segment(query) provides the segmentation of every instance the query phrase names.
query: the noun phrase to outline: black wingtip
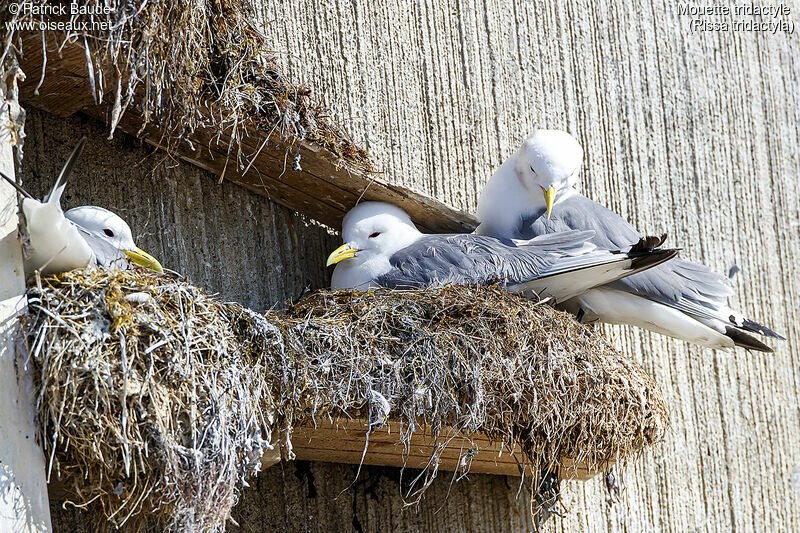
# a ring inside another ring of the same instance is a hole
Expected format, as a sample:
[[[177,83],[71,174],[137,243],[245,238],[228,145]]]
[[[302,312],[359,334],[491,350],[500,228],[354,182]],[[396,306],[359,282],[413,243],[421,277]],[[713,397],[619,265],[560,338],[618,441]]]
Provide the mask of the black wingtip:
[[[732,339],[736,346],[755,351],[767,353],[774,353],[773,349],[752,336],[745,333],[739,329],[731,327],[726,327],[725,335]]]
[[[0,172],[0,176],[19,192],[23,197],[27,198],[31,198],[33,197],[14,180],[1,171]]]
[[[635,252],[633,251],[628,253],[628,256],[632,258],[631,269],[635,270],[638,272],[651,268],[667,261],[677,256],[679,251],[676,249],[658,249],[656,250],[641,251]]]
[[[771,338],[782,340],[786,340],[786,338],[767,327],[760,324],[756,322],[750,320],[744,319],[742,322],[741,329],[762,335]]]
[[[634,253],[652,251],[660,247],[665,241],[667,237],[667,233],[663,233],[661,236],[643,236],[637,243],[633,245],[629,251]]]
[[[57,182],[62,182],[68,179],[74,165],[81,155],[87,141],[87,137],[83,136],[76,145],[65,163],[58,177]]]
[[[62,189],[64,184],[69,177],[75,164],[81,155],[87,141],[87,137],[83,136],[78,142],[71,153],[61,170],[51,191],[47,197],[47,201],[52,201],[52,195],[56,193],[60,187]]]

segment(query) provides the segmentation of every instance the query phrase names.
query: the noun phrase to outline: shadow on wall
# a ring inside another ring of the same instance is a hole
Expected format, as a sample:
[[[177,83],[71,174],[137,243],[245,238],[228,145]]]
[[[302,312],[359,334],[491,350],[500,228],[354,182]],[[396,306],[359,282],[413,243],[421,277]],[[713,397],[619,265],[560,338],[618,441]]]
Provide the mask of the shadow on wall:
[[[117,132],[113,141],[106,141],[107,127],[85,117],[75,116],[65,120],[36,110],[29,110],[25,156],[18,172],[25,187],[35,196],[45,195],[79,135],[86,134],[89,138],[84,154],[78,163],[63,198],[64,209],[90,204],[108,208],[122,216],[132,228],[138,246],[151,252],[164,266],[188,277],[194,284],[256,310],[279,306],[287,299],[296,299],[306,290],[329,285],[329,273],[325,269],[325,261],[330,250],[338,246],[337,237],[328,229],[241,187],[227,182],[218,185],[216,176],[183,162],[170,159],[160,152],[124,133]]]
[[[263,471],[243,493],[239,505],[234,508],[233,517],[239,525],[229,524],[228,531],[239,533],[253,533],[276,530],[291,531],[321,531],[332,530],[364,532],[473,531],[486,529],[487,520],[493,520],[493,531],[533,531],[529,513],[530,492],[527,486],[519,487],[519,477],[474,474],[454,484],[447,474],[436,478],[418,506],[404,507],[400,496],[401,484],[415,478],[420,471],[408,468],[402,476],[397,468],[369,466],[362,467],[360,476],[356,480],[357,465],[349,465],[300,461],[281,463]]]

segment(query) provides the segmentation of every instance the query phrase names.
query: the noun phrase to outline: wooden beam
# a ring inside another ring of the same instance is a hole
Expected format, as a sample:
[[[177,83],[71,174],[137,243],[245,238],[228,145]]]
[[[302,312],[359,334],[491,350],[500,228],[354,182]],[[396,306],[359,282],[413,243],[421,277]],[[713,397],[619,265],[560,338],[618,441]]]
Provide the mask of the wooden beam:
[[[27,357],[21,347],[17,317],[25,309],[25,281],[20,240],[18,233],[18,206],[16,190],[0,179],[0,531],[34,533],[51,531],[49,508],[43,454],[37,443],[34,423],[33,390]],[[13,149],[23,118],[16,97],[16,70],[11,68],[6,79],[0,79],[0,170],[9,177],[14,177]]]
[[[406,210],[423,232],[470,232],[477,224],[475,217],[400,185],[390,183],[376,174],[347,170],[336,166],[337,158],[324,148],[307,143],[291,146],[275,132],[270,137],[253,123],[239,124],[244,133],[243,153],[254,160],[248,171],[238,168],[235,156],[226,154],[230,138],[213,129],[198,129],[187,140],[170,148],[174,155],[191,163],[336,229],[340,228],[342,217],[359,199],[391,202]],[[81,43],[66,45],[59,53],[53,40],[48,41],[45,55],[40,34],[24,34],[23,39],[23,70],[30,74],[30,79],[21,85],[21,99],[27,104],[60,116],[68,116],[79,111],[110,124],[111,108],[109,104],[95,105],[90,89],[84,50]],[[160,128],[150,125],[142,129],[143,120],[132,104],[121,118],[118,128],[126,133],[143,138],[146,142],[163,149],[165,142]],[[301,170],[292,170],[292,161],[299,148]],[[45,71],[44,81],[36,92],[44,65]],[[217,115],[216,110],[208,109],[209,116]]]
[[[294,427],[292,435],[292,444],[296,459],[314,461],[355,464],[361,463],[366,440],[366,421],[361,419],[341,419],[332,424],[324,420],[315,427]],[[461,457],[470,450],[471,460],[469,472],[491,474],[519,476],[523,457],[517,446],[512,450],[504,449],[481,434],[476,434],[467,439],[459,435],[452,439],[439,457],[439,470],[456,471],[461,467]],[[425,427],[413,434],[407,451],[400,442],[399,423],[390,421],[384,428],[372,432],[369,437],[369,445],[362,464],[399,467],[422,468],[428,464],[434,446],[430,429]],[[601,472],[582,464],[576,466],[568,458],[562,461],[561,475],[566,479],[586,480]],[[276,462],[274,454],[270,454],[262,463],[266,467]],[[526,467],[526,476],[532,475],[529,463]]]
[[[296,460],[378,466],[405,467],[419,469],[426,467],[430,461],[434,446],[430,428],[423,426],[413,434],[407,449],[401,441],[399,422],[391,421],[381,429],[373,430],[369,437],[369,445],[365,454],[367,420],[362,419],[342,419],[332,422],[323,419],[315,426],[293,427],[291,441]],[[520,477],[520,468],[524,465],[526,478],[534,474],[533,465],[525,463],[520,448],[506,449],[481,434],[472,435],[469,439],[459,434],[450,441],[438,458],[440,471],[449,472],[463,470],[462,458],[465,454],[470,456],[469,472]],[[603,471],[594,469],[585,464],[576,464],[566,457],[561,463],[560,474],[563,479],[585,481],[599,474]],[[261,459],[262,470],[271,467],[281,462],[280,445],[276,442],[273,449],[265,452]],[[50,496],[53,501],[63,501],[69,497],[69,492],[59,480],[53,480],[50,485]],[[603,466],[607,468],[613,467],[613,462]]]

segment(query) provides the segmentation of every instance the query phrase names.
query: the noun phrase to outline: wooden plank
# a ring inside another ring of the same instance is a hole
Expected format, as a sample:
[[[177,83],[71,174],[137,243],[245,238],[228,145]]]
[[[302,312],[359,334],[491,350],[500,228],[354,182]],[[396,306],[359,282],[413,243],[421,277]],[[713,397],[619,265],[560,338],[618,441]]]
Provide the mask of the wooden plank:
[[[292,435],[292,447],[297,459],[303,460],[355,464],[361,463],[366,440],[366,421],[361,419],[341,419],[334,422],[321,421],[314,427],[295,426]],[[518,446],[511,450],[505,449],[482,434],[478,434],[467,437],[457,433],[439,455],[439,469],[446,471],[456,471],[462,467],[462,456],[469,451],[472,457],[469,471],[475,473],[520,476],[520,466],[525,462]],[[385,427],[374,431],[369,436],[369,445],[362,464],[400,467],[423,468],[429,463],[434,446],[430,428],[424,426],[413,434],[407,450],[401,442],[399,423],[390,421]],[[587,480],[601,472],[582,465],[573,466],[572,460],[564,459],[561,474],[567,479]],[[270,461],[264,462],[264,467],[275,463],[271,455]],[[531,474],[530,465],[526,465],[526,476]]]
[[[366,421],[362,419],[339,419],[332,423],[326,420],[318,422],[316,426],[300,426],[293,428],[292,436],[293,451],[297,460],[334,463],[361,464],[366,440]],[[524,465],[528,478],[533,474],[530,464],[526,464],[518,447],[508,450],[479,433],[468,438],[458,433],[439,454],[439,470],[449,472],[463,470],[462,455],[470,453],[469,473],[520,476],[520,467]],[[368,450],[363,456],[363,465],[422,468],[429,464],[434,445],[429,426],[423,426],[412,437],[408,447],[401,443],[399,423],[391,421],[385,426],[370,433]],[[564,479],[577,480],[587,480],[602,472],[581,465],[575,466],[571,460],[565,458],[560,472]],[[50,498],[54,501],[62,501],[68,497],[68,492],[60,481],[53,479],[50,484]],[[274,450],[266,452],[262,458],[262,468],[268,468],[280,462],[279,448],[276,444]]]
[[[24,55],[21,61],[21,66],[27,77],[20,85],[20,96],[23,101],[33,100],[37,102],[37,106],[61,117],[66,117],[94,103],[94,99],[89,89],[88,78],[88,70],[85,64],[85,54],[82,46],[68,46],[58,51],[54,42],[50,41],[46,59],[43,53],[41,34],[26,34],[23,47]],[[39,86],[44,65],[48,83]]]
[[[44,459],[35,437],[32,385],[25,354],[20,348],[17,317],[25,308],[25,280],[20,239],[18,233],[18,208],[16,191],[4,181],[0,179],[0,531],[27,533],[51,531],[51,526],[46,484]],[[12,70],[7,80],[0,78],[0,102],[2,109],[0,116],[0,170],[9,177],[14,177],[13,146],[17,133],[8,128],[19,125],[19,107],[15,97],[16,81]]]
[[[423,232],[469,232],[476,226],[477,220],[470,214],[457,210],[405,187],[387,182],[377,174],[344,169],[337,166],[335,156],[324,148],[307,143],[291,146],[275,132],[270,137],[253,123],[239,125],[245,133],[242,149],[247,158],[257,155],[246,173],[238,165],[234,154],[226,155],[230,138],[212,129],[199,129],[189,137],[190,142],[181,142],[170,149],[178,157],[336,229],[340,227],[343,216],[359,199],[391,202],[405,209]],[[59,51],[51,37],[47,44],[46,63],[40,34],[23,34],[23,70],[31,75],[21,86],[21,99],[28,104],[63,117],[81,111],[106,123],[110,122],[111,108],[108,102],[96,106],[90,89],[84,49],[81,43],[68,44]],[[162,130],[152,124],[142,129],[143,120],[132,104],[122,117],[118,126],[121,131],[143,138],[147,142],[162,149],[166,148]],[[292,170],[292,160],[299,149],[301,170]],[[46,75],[37,91],[43,66]],[[108,67],[105,79],[112,79]],[[217,111],[208,109],[209,116],[213,116]]]

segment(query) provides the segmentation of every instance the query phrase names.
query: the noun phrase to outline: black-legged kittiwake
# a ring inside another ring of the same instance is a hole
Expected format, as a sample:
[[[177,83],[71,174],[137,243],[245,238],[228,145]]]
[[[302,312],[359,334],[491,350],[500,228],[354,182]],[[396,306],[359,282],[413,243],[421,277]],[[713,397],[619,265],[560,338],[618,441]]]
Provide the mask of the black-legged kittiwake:
[[[390,204],[379,202],[364,202],[351,210],[344,218],[342,234],[345,243],[329,256],[327,265],[336,264],[332,279],[332,287],[336,289],[352,288],[364,290],[371,287],[396,288],[416,288],[454,284],[482,284],[497,282],[506,290],[552,298],[556,302],[570,298],[591,288],[652,267],[674,257],[678,251],[645,249],[622,252],[601,251],[586,242],[594,235],[592,231],[572,231],[542,236],[517,245],[508,240],[470,234],[422,234],[403,210]]]
[[[625,250],[643,236],[619,215],[580,194],[575,188],[584,152],[575,138],[563,131],[539,130],[524,141],[520,149],[500,166],[482,191],[478,206],[478,217],[481,223],[475,233],[510,239],[526,239],[569,230],[594,231],[591,242],[601,249]],[[735,346],[768,352],[773,350],[748,333],[752,332],[774,338],[784,339],[769,328],[750,320],[728,307],[727,298],[732,292],[724,278],[703,265],[679,259],[675,259],[652,269],[586,292],[565,303],[564,307],[585,320],[634,325],[711,348],[731,348]]]
[[[58,273],[92,265],[124,269],[128,268],[128,260],[134,263],[157,272],[163,272],[163,268],[156,259],[135,245],[130,227],[121,217],[106,209],[95,206],[84,206],[71,209],[65,213],[61,209],[60,200],[70,173],[87,140],[83,138],[78,143],[62,169],[52,189],[42,201],[36,200],[8,177],[1,173],[3,178],[16,188],[23,195],[22,206],[26,230],[30,243],[30,253],[24,256],[25,273],[31,273],[38,270],[43,274]]]

